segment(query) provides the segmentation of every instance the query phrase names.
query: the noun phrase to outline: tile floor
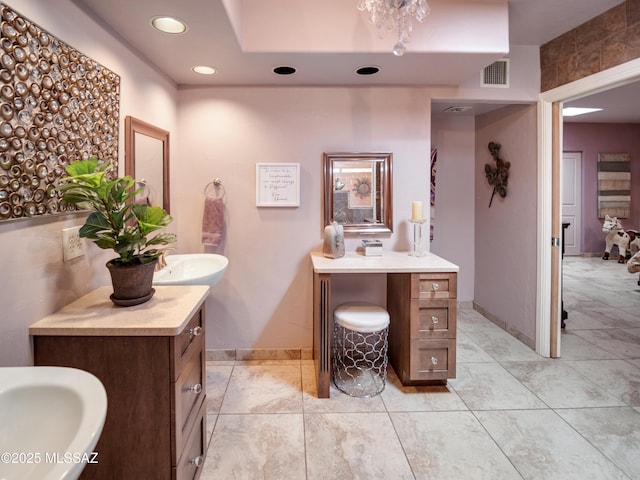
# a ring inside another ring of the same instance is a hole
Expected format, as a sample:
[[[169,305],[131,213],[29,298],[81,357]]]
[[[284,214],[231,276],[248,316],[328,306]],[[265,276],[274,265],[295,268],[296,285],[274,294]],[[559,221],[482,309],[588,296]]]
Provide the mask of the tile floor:
[[[544,359],[474,311],[460,309],[458,325],[457,378],[442,387],[403,388],[392,371],[384,393],[371,399],[354,399],[332,388],[330,399],[317,399],[312,361],[207,362],[209,448],[201,479],[297,479],[449,479],[454,480],[497,479],[640,479],[640,289],[637,276],[627,273],[625,266],[596,258],[566,257],[564,269],[564,298],[569,317],[562,339],[562,359]]]

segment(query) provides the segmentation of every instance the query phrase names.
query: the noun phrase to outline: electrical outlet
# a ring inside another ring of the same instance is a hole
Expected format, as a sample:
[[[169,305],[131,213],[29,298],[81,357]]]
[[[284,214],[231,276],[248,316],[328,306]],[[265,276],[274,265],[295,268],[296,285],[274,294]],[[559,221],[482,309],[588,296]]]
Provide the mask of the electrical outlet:
[[[63,258],[65,262],[85,254],[85,248],[84,239],[79,236],[80,226],[63,229],[62,232]]]

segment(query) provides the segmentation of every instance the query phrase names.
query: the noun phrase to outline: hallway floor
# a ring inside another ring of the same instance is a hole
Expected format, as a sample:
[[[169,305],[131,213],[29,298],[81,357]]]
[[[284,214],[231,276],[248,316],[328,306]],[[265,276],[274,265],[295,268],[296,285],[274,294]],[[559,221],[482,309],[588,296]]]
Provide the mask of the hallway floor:
[[[210,444],[201,479],[329,479],[418,479],[485,480],[514,479],[585,480],[640,479],[640,288],[637,275],[628,274],[624,265],[591,257],[566,257],[564,264],[564,300],[569,316],[562,338],[562,359],[544,359],[473,310],[460,309],[458,323],[457,378],[442,387],[402,387],[392,371],[384,393],[371,399],[351,398],[332,387],[330,399],[317,399],[313,361],[207,362],[207,401]]]

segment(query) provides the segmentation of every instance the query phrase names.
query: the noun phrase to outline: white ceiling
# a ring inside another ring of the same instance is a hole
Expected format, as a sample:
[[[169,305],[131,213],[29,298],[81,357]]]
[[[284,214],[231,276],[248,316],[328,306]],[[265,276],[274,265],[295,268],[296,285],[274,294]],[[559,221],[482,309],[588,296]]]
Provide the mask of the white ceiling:
[[[242,52],[221,0],[71,0],[77,5],[124,40],[145,59],[178,85],[416,85],[432,85],[457,83],[474,75],[493,60],[480,59],[477,66],[466,57],[447,59],[431,57],[411,51],[411,43],[404,57],[395,57],[391,52],[373,53],[273,52],[263,53]],[[540,45],[577,26],[622,2],[624,0],[509,0],[509,40],[512,45]],[[626,86],[616,95],[617,90],[600,94],[588,100],[604,106],[612,105],[592,121],[626,121],[640,122],[640,108],[629,108],[631,99],[640,98],[634,87]],[[157,32],[150,26],[149,20],[155,15],[173,15],[188,23],[188,35],[168,35]],[[219,69],[219,74],[208,76],[195,74],[189,69],[196,64],[212,65]],[[365,77],[355,75],[353,70],[364,65],[375,65],[381,68],[381,74]],[[298,71],[292,76],[277,76],[271,71],[277,65],[294,65]],[[471,113],[476,114],[495,106],[475,106]],[[571,102],[587,107],[587,99]],[[423,25],[418,24],[415,28],[428,28],[428,17]],[[343,0],[352,3],[355,10],[358,0]],[[330,35],[331,26],[327,24],[327,31]]]

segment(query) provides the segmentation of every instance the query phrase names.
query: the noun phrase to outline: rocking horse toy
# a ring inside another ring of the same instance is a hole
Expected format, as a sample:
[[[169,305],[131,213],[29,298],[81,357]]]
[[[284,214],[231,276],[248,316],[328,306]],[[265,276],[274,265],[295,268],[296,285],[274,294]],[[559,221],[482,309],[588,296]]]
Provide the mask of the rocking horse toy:
[[[627,267],[628,272],[631,273],[636,273],[640,272],[640,250],[634,254],[628,262]],[[638,285],[640,285],[640,278],[638,281]],[[636,238],[638,238],[637,235]]]
[[[626,232],[624,230],[621,223],[617,217],[610,217],[609,215],[605,215],[605,219],[603,223],[602,230],[606,234],[605,243],[605,251],[603,256],[603,260],[608,260],[613,245],[617,245],[619,256],[618,263],[625,263],[627,251],[631,240],[630,235]],[[634,242],[636,239],[636,235],[634,235]]]

